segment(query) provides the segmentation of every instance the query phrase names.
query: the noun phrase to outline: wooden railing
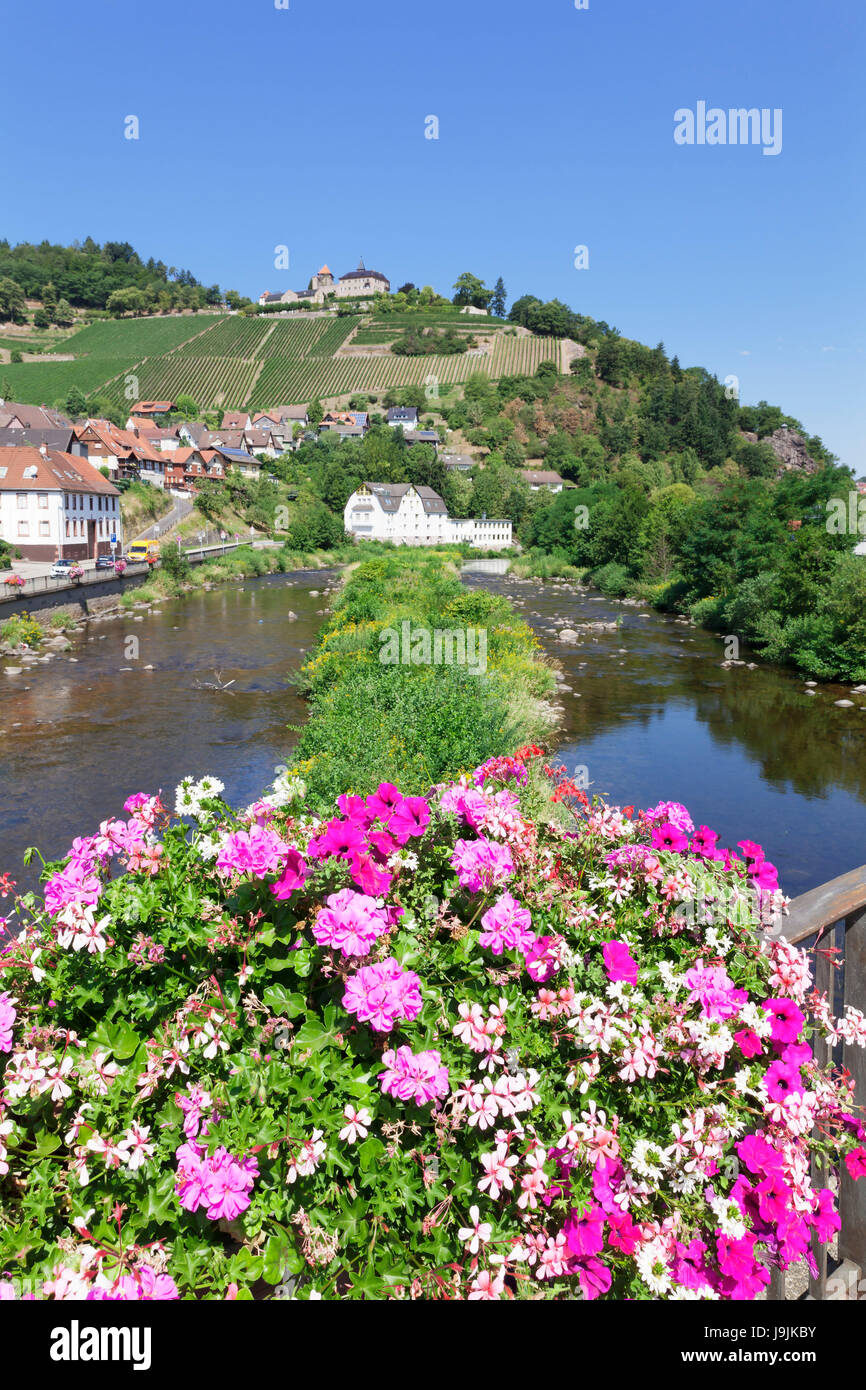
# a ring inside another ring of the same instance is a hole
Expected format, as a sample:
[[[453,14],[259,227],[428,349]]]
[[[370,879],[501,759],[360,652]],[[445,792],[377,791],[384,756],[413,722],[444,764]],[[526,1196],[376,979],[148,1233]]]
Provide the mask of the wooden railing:
[[[866,1013],[866,864],[793,900],[781,934],[787,941],[810,952],[815,988],[828,996],[832,1013],[837,1016],[849,1005]],[[843,1163],[838,1174],[841,1228],[838,1234],[838,1266],[828,1278],[828,1251],[814,1240],[812,1250],[819,1272],[809,1280],[809,1296],[816,1300],[866,1298],[866,1180],[854,1183]],[[856,1105],[866,1105],[866,1048],[846,1045],[834,1050],[825,1040],[818,1040],[813,1047],[819,1063],[840,1062],[854,1078]],[[767,1294],[770,1299],[785,1299],[787,1292],[786,1274],[777,1272]],[[817,1162],[813,1164],[813,1184],[824,1187],[829,1175]]]

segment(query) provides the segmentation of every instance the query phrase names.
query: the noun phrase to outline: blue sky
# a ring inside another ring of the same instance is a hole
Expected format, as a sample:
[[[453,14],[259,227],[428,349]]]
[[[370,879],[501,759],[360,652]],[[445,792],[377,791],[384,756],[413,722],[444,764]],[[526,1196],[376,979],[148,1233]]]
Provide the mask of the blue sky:
[[[398,285],[409,279],[447,293],[461,270],[505,280],[510,299],[527,292],[561,299],[648,344],[661,340],[683,363],[738,377],[744,404],[765,398],[798,417],[859,473],[866,472],[864,235],[866,144],[861,110],[866,23],[862,0],[591,1],[583,11],[570,0],[445,0],[415,6],[403,0],[289,0],[285,10],[268,0],[81,0],[12,7],[4,19],[4,207],[0,230],[11,240],[129,239],[139,251],[255,297],[263,290],[302,286],[325,260],[338,276],[364,260]],[[674,112],[701,102],[720,107],[782,108],[782,153],[767,157],[758,146],[675,145]],[[274,247],[289,246],[291,270],[274,270]],[[140,119],[140,139],[123,139],[127,115]],[[574,269],[575,246],[589,247],[589,270]],[[425,140],[425,117],[439,119],[439,139]]]

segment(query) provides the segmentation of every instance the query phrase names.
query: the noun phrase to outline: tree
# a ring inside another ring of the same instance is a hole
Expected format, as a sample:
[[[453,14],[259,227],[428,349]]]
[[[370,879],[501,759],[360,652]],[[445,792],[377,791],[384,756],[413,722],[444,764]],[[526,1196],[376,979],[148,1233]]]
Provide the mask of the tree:
[[[186,416],[195,417],[199,414],[197,404],[191,396],[186,394],[178,394],[175,404],[178,412]]]
[[[25,296],[19,284],[9,277],[5,277],[0,280],[0,319],[7,319],[17,323],[26,321],[25,304]]]
[[[504,461],[509,467],[516,468],[521,468],[525,461],[525,451],[522,445],[514,438],[510,437],[505,444],[503,455]]]
[[[459,275],[453,287],[455,291],[453,303],[460,306],[472,306],[484,309],[488,307],[493,292],[485,288],[483,280],[468,272]]]
[[[33,323],[36,328],[45,329],[50,327],[51,320],[48,311],[43,306],[35,310]]]
[[[64,297],[58,301],[54,316],[55,323],[59,326],[64,327],[71,326],[74,322],[75,317],[70,304]]]
[[[321,421],[325,412],[319,399],[316,399],[310,403],[308,410],[308,414],[311,424],[318,425]]]
[[[506,289],[502,276],[497,279],[489,304],[490,312],[498,317],[504,317],[506,309]]]
[[[332,513],[324,503],[316,499],[312,499],[300,507],[289,528],[287,542],[288,548],[305,551],[319,549],[331,549],[345,541],[346,537],[343,521]]]
[[[87,407],[87,401],[85,396],[79,387],[73,386],[68,393],[64,403],[65,413],[72,419],[81,418],[85,415]]]
[[[57,303],[57,293],[54,284],[49,280],[44,285],[42,291],[42,300],[44,308],[50,316],[53,316]]]

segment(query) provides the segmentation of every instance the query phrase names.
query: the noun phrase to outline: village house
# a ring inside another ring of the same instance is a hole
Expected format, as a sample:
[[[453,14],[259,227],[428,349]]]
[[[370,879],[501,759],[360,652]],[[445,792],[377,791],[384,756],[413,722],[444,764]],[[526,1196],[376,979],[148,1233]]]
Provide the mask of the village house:
[[[88,460],[97,468],[105,466],[110,470],[113,478],[139,480],[163,486],[167,459],[160,451],[152,446],[148,436],[140,437],[138,431],[120,430],[108,420],[90,419],[75,427],[76,439],[85,450]]]
[[[86,452],[76,438],[74,427],[37,429],[13,427],[0,427],[0,448],[29,446],[71,453],[81,456],[86,456]]]
[[[174,493],[185,495],[194,494],[203,481],[223,482],[226,474],[226,463],[218,451],[189,448],[177,450],[166,472],[166,486]]]
[[[221,425],[223,429],[237,429],[244,430],[249,428],[252,422],[249,414],[244,411],[228,411],[223,414]]]
[[[434,430],[408,430],[404,432],[404,438],[407,445],[411,446],[417,444],[429,444],[433,446],[434,450],[438,452],[438,448],[441,441],[438,431]]]
[[[226,470],[237,473],[243,477],[257,482],[261,475],[261,465],[258,460],[243,449],[218,445],[215,451],[225,462]]]
[[[0,428],[20,430],[60,430],[72,428],[72,422],[58,411],[44,406],[33,406],[15,402],[0,400]]]
[[[127,423],[127,428],[131,428],[137,418],[152,419],[157,416],[166,414],[176,409],[173,401],[140,401],[130,408],[130,419]]]
[[[344,509],[344,523],[346,531],[359,539],[372,539],[410,545],[431,545],[447,543],[467,543],[475,548],[494,549],[509,548],[512,543],[512,524],[510,520],[496,519],[449,518],[444,500],[432,488],[418,485],[364,482],[353,492]]]
[[[182,446],[189,446],[202,447],[203,443],[210,437],[210,431],[206,425],[196,422],[183,422],[178,427],[178,437]]]
[[[115,537],[116,553],[121,553],[123,541],[118,489],[84,458],[63,452],[23,446],[5,449],[0,456],[0,538],[19,549],[24,559],[50,561],[60,558],[82,560],[112,553],[111,539]]]
[[[529,484],[530,491],[535,492],[546,489],[554,493],[562,492],[564,484],[562,478],[556,471],[545,470],[519,469],[520,476]]]
[[[386,418],[387,424],[393,428],[400,426],[406,431],[417,431],[418,425],[418,409],[414,407],[393,407],[388,409]]]
[[[348,433],[353,437],[363,438],[368,428],[368,412],[341,411],[327,411],[319,425],[319,433],[332,431],[341,435]]]

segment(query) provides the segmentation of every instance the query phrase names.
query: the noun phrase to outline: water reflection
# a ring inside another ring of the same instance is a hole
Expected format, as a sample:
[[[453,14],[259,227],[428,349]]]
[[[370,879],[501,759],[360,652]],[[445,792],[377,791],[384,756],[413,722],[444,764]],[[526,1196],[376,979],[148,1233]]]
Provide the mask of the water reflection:
[[[25,846],[37,843],[47,858],[64,854],[75,835],[92,831],[104,817],[120,812],[125,797],[138,790],[162,791],[173,801],[173,789],[182,776],[214,773],[226,784],[226,795],[234,804],[249,802],[263,789],[293,741],[285,726],[304,720],[305,706],[290,682],[315,640],[325,599],[310,595],[310,589],[322,591],[334,576],[329,572],[270,577],[162,604],[160,611],[135,612],[119,620],[92,623],[73,638],[73,650],[16,677],[0,677],[0,868],[30,887],[35,880],[20,868]],[[131,636],[139,640],[138,659],[129,658]],[[216,671],[226,689],[213,689]]]
[[[565,681],[574,690],[561,696],[565,709],[558,750],[568,766],[586,765],[594,788],[619,801],[651,804],[662,798],[683,801],[697,820],[713,826],[730,843],[747,836],[762,842],[781,872],[784,888],[793,895],[866,861],[866,712],[855,695],[853,710],[837,709],[832,700],[850,695],[846,688],[824,688],[810,698],[798,677],[771,667],[720,669],[724,649],[717,639],[672,619],[558,585],[541,588],[507,579],[467,577],[467,583],[484,586],[520,602],[520,610],[537,632],[546,650],[561,662]],[[572,648],[558,641],[557,618],[573,623],[622,621],[616,631],[581,633],[581,645]]]

